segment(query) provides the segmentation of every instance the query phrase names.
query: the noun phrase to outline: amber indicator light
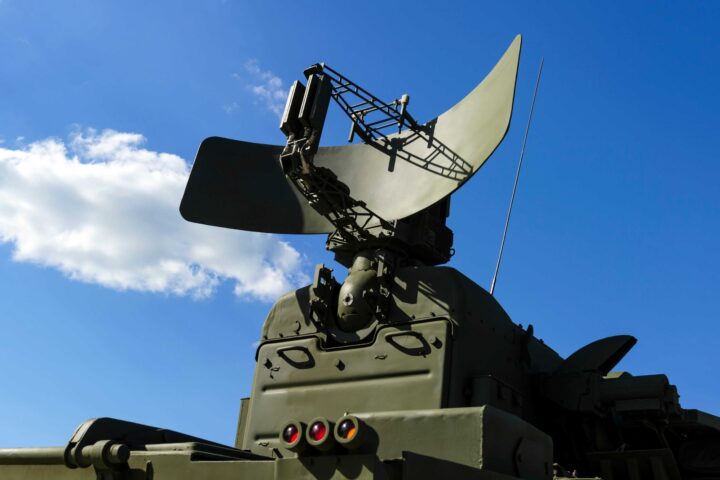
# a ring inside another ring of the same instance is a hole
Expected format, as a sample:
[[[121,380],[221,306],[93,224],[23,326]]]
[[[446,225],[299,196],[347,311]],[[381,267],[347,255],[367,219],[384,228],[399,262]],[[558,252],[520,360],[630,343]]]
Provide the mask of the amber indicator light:
[[[337,431],[340,437],[347,440],[354,438],[357,433],[357,428],[355,424],[352,420],[347,419],[342,421],[341,421],[338,427]]]

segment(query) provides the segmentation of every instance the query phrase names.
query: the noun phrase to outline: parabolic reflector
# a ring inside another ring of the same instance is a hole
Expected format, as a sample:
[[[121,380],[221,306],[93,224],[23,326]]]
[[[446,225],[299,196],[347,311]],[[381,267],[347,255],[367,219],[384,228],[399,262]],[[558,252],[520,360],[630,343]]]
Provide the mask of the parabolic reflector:
[[[508,129],[511,117],[522,38],[518,35],[489,75],[461,101],[449,110],[430,122],[422,134],[409,130],[390,136],[392,147],[385,151],[368,144],[321,147],[314,158],[314,164],[331,170],[349,188],[351,197],[365,202],[368,208],[386,220],[402,219],[422,210],[454,192],[482,166],[502,141]],[[197,154],[180,207],[181,214],[187,221],[242,230],[276,233],[331,233],[334,229],[333,225],[314,210],[283,173],[277,160],[284,146],[260,144],[212,137],[203,141]]]

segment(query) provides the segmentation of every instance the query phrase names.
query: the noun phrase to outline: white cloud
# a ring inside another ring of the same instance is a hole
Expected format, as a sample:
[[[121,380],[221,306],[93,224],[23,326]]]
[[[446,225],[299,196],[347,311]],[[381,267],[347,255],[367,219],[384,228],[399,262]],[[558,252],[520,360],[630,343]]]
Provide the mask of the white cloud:
[[[239,104],[237,102],[233,102],[229,104],[227,104],[222,106],[222,109],[228,114],[230,114],[239,108]]]
[[[252,78],[252,82],[247,85],[247,89],[269,110],[280,117],[284,110],[288,92],[284,86],[282,80],[270,71],[262,70],[259,66],[257,60],[249,60],[244,66],[246,71]],[[236,73],[232,77],[238,79],[242,77]]]
[[[178,207],[189,172],[187,163],[176,155],[143,149],[144,136],[133,133],[87,130],[71,135],[67,142],[52,138],[12,149],[0,148],[0,242],[13,244],[13,260],[57,268],[71,279],[98,284],[115,289],[157,292],[206,297],[224,280],[234,281],[237,296],[271,300],[308,279],[302,272],[302,258],[295,249],[272,235],[228,230],[189,223],[181,218]]]

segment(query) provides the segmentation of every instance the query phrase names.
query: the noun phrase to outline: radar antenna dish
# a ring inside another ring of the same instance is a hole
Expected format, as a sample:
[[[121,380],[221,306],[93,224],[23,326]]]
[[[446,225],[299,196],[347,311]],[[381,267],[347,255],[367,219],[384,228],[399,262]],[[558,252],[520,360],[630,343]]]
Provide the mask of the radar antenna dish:
[[[518,35],[488,76],[461,101],[440,116],[420,126],[406,111],[407,97],[385,105],[396,107],[377,123],[365,121],[360,113],[368,106],[343,104],[337,97],[358,87],[337,72],[322,64],[315,65],[306,71],[309,81],[317,70],[332,78],[332,96],[353,120],[351,137],[356,134],[366,143],[341,146],[320,147],[312,154],[312,165],[335,176],[351,198],[374,215],[362,228],[383,227],[383,222],[404,219],[442,201],[466,182],[486,161],[502,141],[509,127],[512,111],[522,38]],[[288,234],[337,232],[337,225],[308,201],[308,193],[301,191],[285,167],[279,168],[278,161],[288,146],[260,144],[211,136],[203,141],[197,154],[180,207],[181,214],[187,221],[241,230]],[[387,135],[381,130],[396,126],[400,132]],[[368,92],[359,88],[361,101]]]

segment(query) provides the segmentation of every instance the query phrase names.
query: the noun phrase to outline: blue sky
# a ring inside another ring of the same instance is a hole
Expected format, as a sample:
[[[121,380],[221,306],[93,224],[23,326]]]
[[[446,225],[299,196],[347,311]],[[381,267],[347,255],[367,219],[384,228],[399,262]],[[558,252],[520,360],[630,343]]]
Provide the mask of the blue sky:
[[[66,442],[75,426],[88,417],[109,416],[170,428],[232,444],[239,398],[249,393],[259,329],[274,296],[305,281],[316,262],[332,263],[321,237],[274,237],[185,225],[176,213],[187,169],[202,138],[213,135],[281,144],[276,110],[284,90],[310,64],[323,60],[385,99],[409,92],[413,116],[424,121],[454,104],[488,72],[517,32],[525,35],[514,117],[507,139],[478,175],[455,195],[449,222],[455,232],[457,253],[450,264],[488,288],[540,56],[546,63],[522,179],[496,296],[516,322],[534,325],[536,334],[563,355],[603,336],[628,333],[640,340],[619,367],[640,374],[666,372],[679,389],[683,406],[719,413],[720,387],[715,380],[719,363],[720,197],[717,143],[720,73],[720,5],[713,2],[484,2],[405,3],[248,2],[213,0],[186,2],[0,0],[0,307],[0,360],[4,366],[0,402],[0,446],[54,445]],[[335,112],[323,138],[326,144],[341,143],[349,125]]]

